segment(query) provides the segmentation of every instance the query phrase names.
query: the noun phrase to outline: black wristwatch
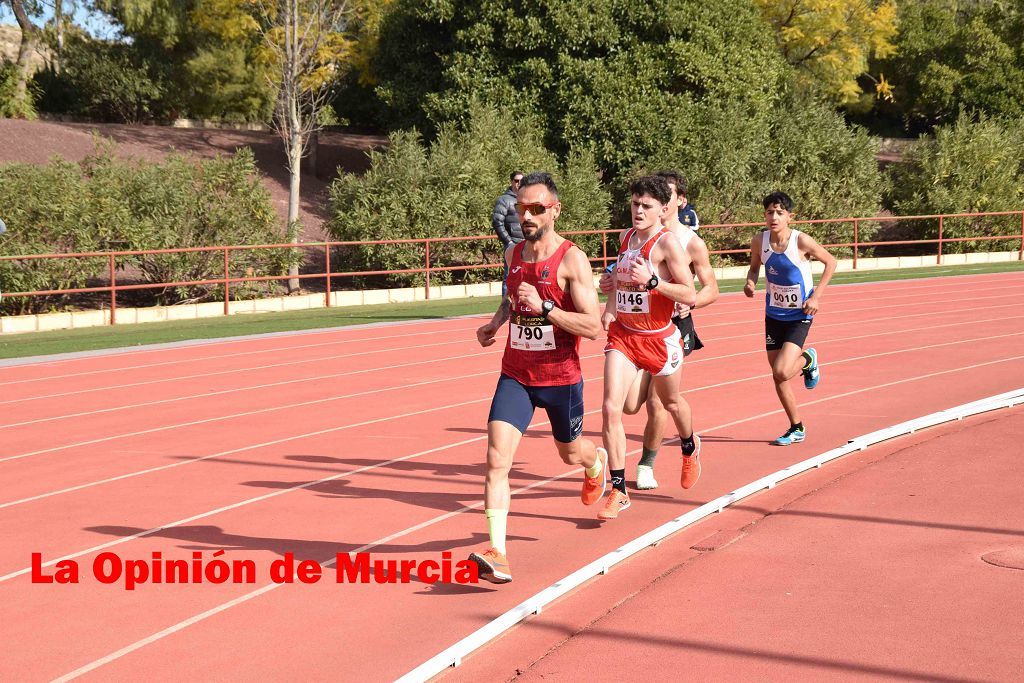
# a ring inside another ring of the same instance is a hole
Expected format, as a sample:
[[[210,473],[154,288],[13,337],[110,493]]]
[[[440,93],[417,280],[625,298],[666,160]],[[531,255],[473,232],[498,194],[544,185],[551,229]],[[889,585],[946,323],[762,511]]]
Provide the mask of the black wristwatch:
[[[649,291],[653,290],[657,287],[660,282],[659,278],[655,273],[646,284],[646,290]]]
[[[555,302],[552,300],[544,300],[542,303],[542,316],[546,319],[551,311],[555,308]]]

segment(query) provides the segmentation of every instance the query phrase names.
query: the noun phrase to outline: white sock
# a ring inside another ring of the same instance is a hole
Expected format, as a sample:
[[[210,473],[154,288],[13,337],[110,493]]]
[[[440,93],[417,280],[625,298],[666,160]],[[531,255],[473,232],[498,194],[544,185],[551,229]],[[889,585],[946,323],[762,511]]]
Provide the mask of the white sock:
[[[491,545],[502,554],[506,554],[506,544],[507,520],[508,510],[502,509],[485,509]]]

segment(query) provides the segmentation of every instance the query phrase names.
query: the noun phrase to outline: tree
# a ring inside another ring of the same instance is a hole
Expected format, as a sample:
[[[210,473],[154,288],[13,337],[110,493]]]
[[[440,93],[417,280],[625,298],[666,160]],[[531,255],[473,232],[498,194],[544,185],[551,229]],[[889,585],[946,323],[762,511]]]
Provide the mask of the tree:
[[[321,113],[329,97],[330,89],[339,71],[339,66],[348,60],[351,43],[345,31],[352,8],[347,0],[276,0],[269,4],[256,0],[263,21],[258,26],[277,71],[271,78],[277,90],[273,124],[284,144],[290,177],[288,212],[288,227],[292,242],[297,243],[299,231],[299,197],[302,163],[312,139],[320,129]],[[296,276],[289,280],[289,290],[295,292],[300,286]],[[298,276],[298,265],[293,265],[288,273]]]
[[[21,32],[21,36],[16,64],[15,85],[11,100],[4,104],[4,109],[12,116],[22,118],[35,118],[35,111],[31,94],[28,88],[28,83],[31,75],[30,70],[30,60],[40,41],[40,30],[32,23],[30,16],[38,15],[40,8],[34,0],[6,0],[11,7]]]
[[[273,109],[274,89],[266,74],[268,64],[262,53],[262,41],[257,29],[256,6],[249,0],[95,0],[98,8],[110,15],[121,27],[135,62],[144,64],[150,80],[168,85],[162,100],[153,107],[155,116],[166,118],[188,117],[235,121],[262,121],[268,119]]]
[[[1015,117],[1024,115],[1024,52],[1021,48],[1020,37],[1024,32],[1024,2],[1017,0],[999,2],[972,0],[922,0],[900,4],[899,19],[901,30],[897,43],[898,56],[878,61],[875,67],[889,74],[895,86],[895,103],[877,105],[876,115],[900,120],[909,132],[929,131],[934,126],[954,123],[962,112],[980,112],[992,116]]]
[[[712,3],[695,0],[551,0],[541,3],[522,3],[515,0],[466,0],[460,3],[395,0],[381,25],[378,50],[372,62],[379,97],[388,108],[392,127],[416,127],[432,138],[441,123],[464,120],[471,100],[493,102],[516,115],[539,115],[547,146],[560,155],[591,148],[600,165],[614,178],[662,146],[683,139],[700,144],[687,130],[704,108],[718,101],[752,114],[770,108],[789,72],[750,0],[722,0]]]
[[[863,92],[856,79],[868,71],[870,57],[885,58],[895,52],[893,40],[897,33],[897,8],[895,0],[754,0],[765,18],[774,28],[777,41],[786,61],[796,68],[804,83],[818,88],[836,102],[847,104],[856,101]],[[883,78],[877,82],[882,92],[887,92],[888,84]]]
[[[801,217],[834,215],[834,211],[873,213],[879,205],[883,184],[874,159],[875,143],[802,89],[790,87],[797,71],[786,63],[763,16],[749,0],[615,0],[547,0],[542,3],[523,3],[512,0],[464,0],[458,3],[396,0],[381,25],[378,51],[372,62],[379,97],[390,109],[392,127],[417,127],[429,141],[447,124],[463,125],[474,101],[493,103],[514,119],[536,119],[546,147],[564,160],[573,155],[591,154],[602,172],[606,187],[615,189],[615,207],[625,207],[624,180],[636,172],[679,167],[690,179],[691,195],[706,224],[758,217],[761,197],[780,186],[801,201]],[[629,217],[615,210],[612,224],[626,225]]]

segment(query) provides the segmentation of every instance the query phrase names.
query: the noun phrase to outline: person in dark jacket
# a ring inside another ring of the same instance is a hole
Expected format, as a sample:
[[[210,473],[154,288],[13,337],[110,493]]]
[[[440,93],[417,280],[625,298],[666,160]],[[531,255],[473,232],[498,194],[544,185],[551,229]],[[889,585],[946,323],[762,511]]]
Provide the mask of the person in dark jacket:
[[[518,189],[524,174],[518,171],[511,174],[510,179],[510,185],[506,190],[497,200],[492,215],[492,226],[503,246],[503,251],[511,245],[523,241],[523,235],[516,207]]]
[[[506,295],[505,281],[508,275],[507,259],[504,258],[504,253],[510,246],[520,242],[524,239],[516,207],[517,195],[524,173],[515,170],[510,176],[510,185],[506,190],[497,200],[492,215],[492,227],[502,244],[503,261],[505,266],[502,282],[502,296]]]

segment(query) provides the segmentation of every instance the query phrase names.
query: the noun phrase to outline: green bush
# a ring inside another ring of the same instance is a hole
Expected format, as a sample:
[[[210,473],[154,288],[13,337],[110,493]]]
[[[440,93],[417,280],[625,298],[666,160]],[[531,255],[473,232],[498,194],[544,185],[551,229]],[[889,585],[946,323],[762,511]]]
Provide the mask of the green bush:
[[[723,101],[700,108],[691,135],[663,146],[650,156],[643,169],[678,168],[689,178],[689,197],[704,224],[763,222],[762,198],[773,190],[783,190],[793,198],[798,219],[874,216],[879,212],[886,183],[875,158],[879,143],[862,129],[848,126],[840,115],[821,102],[803,100],[790,94],[771,110],[750,111],[734,102]],[[702,235],[712,250],[748,250],[751,236],[758,228],[708,229]],[[853,222],[804,227],[823,244],[853,242]],[[625,226],[627,219],[624,182],[617,193],[618,223]],[[878,226],[861,223],[859,237],[866,241]],[[741,261],[746,258],[742,253],[724,261]],[[840,257],[853,250],[836,250]]]
[[[18,65],[5,57],[0,59],[0,118],[21,118],[31,120],[37,119],[35,100],[37,96],[36,89],[30,81],[26,98],[19,98],[17,93]]]
[[[981,117],[978,121],[962,114],[953,124],[937,128],[933,139],[923,137],[907,156],[906,163],[891,166],[893,176],[891,201],[898,215],[921,215],[1016,211],[1024,207],[1024,121]],[[955,238],[980,237],[1019,234],[1021,222],[1019,216],[948,219],[944,221],[943,236]],[[885,235],[887,239],[937,239],[938,220],[902,221]],[[1020,240],[961,241],[942,246],[945,253],[958,253],[970,251],[1003,251],[1019,248]],[[934,254],[934,244],[924,249]]]
[[[159,163],[117,160],[107,148],[77,164],[57,159],[44,166],[17,164],[0,166],[0,200],[9,231],[0,238],[0,254],[9,255],[108,250],[134,251],[207,246],[283,243],[284,235],[266,190],[259,181],[251,151],[244,148],[231,157],[200,161],[184,156],[172,156]],[[7,291],[41,290],[107,284],[107,258],[0,262],[0,280]],[[223,278],[223,252],[118,257],[118,283],[150,284]],[[231,277],[281,275],[294,257],[288,249],[269,252],[243,250],[231,254]],[[223,297],[223,288],[217,284],[146,289],[118,297],[134,304],[169,304]],[[15,313],[39,312],[67,302],[58,299],[4,298],[4,311]],[[237,299],[275,288],[271,285],[232,286],[232,295]]]
[[[133,123],[151,119],[159,113],[166,86],[138,56],[131,45],[100,41],[72,33],[66,43],[62,61],[64,67],[59,73],[50,67],[35,74],[34,82],[42,93],[39,104],[40,110],[53,113],[69,114],[94,120]]]
[[[385,240],[479,235],[487,237],[475,242],[434,243],[431,247],[431,267],[449,267],[484,263],[501,264],[501,249],[489,222],[496,199],[506,189],[511,171],[549,170],[555,175],[563,208],[558,225],[559,232],[608,228],[608,193],[602,189],[592,156],[586,153],[572,155],[562,167],[544,146],[539,128],[530,117],[514,118],[493,108],[474,104],[464,128],[450,123],[442,126],[435,141],[427,146],[415,132],[392,133],[387,151],[370,153],[371,168],[364,175],[344,174],[332,184],[330,192],[333,217],[328,227],[333,238],[340,241]],[[391,270],[423,268],[425,261],[423,245],[406,244],[340,248],[334,270]],[[500,275],[500,266],[481,271],[456,272],[444,271],[431,275],[441,282],[491,280]],[[374,279],[390,286],[421,285],[425,277],[420,273]],[[592,258],[600,255],[600,235],[573,238]]]
[[[8,231],[0,237],[0,254],[6,256],[63,252],[80,252],[100,250],[103,245],[99,235],[87,227],[88,219],[85,208],[86,182],[78,165],[55,158],[49,165],[9,164],[0,166],[0,204]],[[78,288],[85,287],[91,279],[103,275],[106,259],[40,259],[19,261],[0,261],[0,284],[4,292]],[[10,297],[4,296],[0,310],[8,314],[22,314],[52,310],[67,301],[62,297]]]

